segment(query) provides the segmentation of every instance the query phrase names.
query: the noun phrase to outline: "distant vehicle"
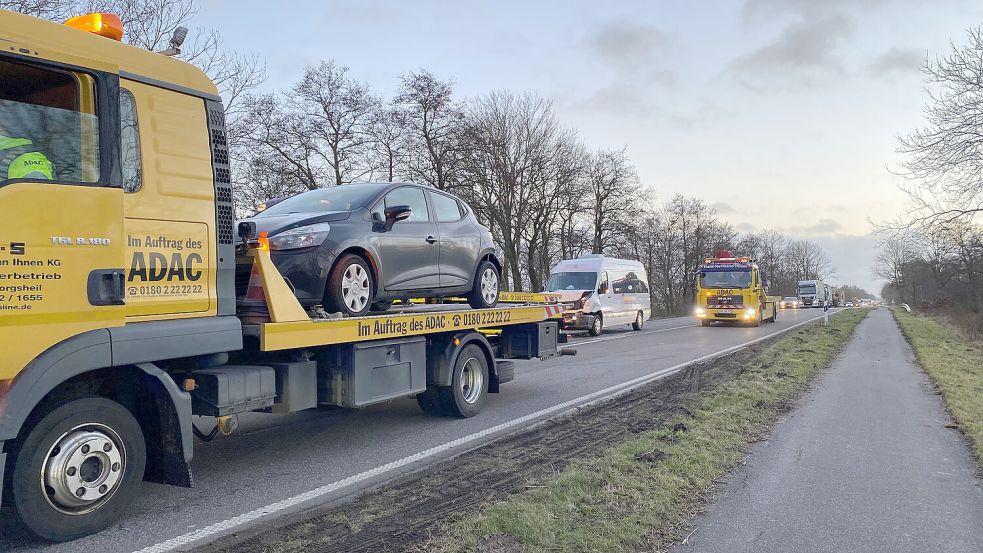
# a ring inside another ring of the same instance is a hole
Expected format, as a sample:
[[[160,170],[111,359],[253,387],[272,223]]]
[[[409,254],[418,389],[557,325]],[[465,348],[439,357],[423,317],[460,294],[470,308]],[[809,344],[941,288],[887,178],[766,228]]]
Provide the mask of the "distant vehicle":
[[[587,329],[591,336],[600,335],[605,327],[621,324],[630,324],[635,331],[641,330],[645,322],[651,315],[651,306],[647,275],[643,265],[637,261],[612,258],[594,254],[588,254],[572,260],[562,260],[552,269],[550,278],[544,291],[558,294],[568,310],[564,313],[563,329]]]
[[[799,299],[794,296],[787,296],[783,298],[779,306],[784,309],[794,308],[798,308],[800,304]]]
[[[466,296],[473,308],[490,308],[497,304],[500,287],[500,268],[491,234],[460,199],[428,187],[406,183],[360,183],[313,190],[290,197],[246,220],[255,223],[259,232],[268,232],[272,260],[304,307],[322,305],[328,312],[361,317],[371,309],[384,312],[395,299]],[[237,266],[236,288],[244,296],[250,279],[251,259]]]
[[[850,301],[849,300],[846,304],[847,309],[848,308],[850,308],[854,307],[854,302]]]
[[[830,299],[828,286],[821,281],[817,280],[804,280],[798,282],[797,293],[803,307],[823,307],[826,301]]]

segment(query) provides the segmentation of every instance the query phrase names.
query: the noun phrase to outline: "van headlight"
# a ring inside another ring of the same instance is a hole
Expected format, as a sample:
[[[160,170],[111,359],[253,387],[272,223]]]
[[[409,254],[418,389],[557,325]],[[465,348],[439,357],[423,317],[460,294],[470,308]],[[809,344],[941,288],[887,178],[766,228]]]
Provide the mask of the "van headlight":
[[[593,295],[593,291],[587,291],[582,294],[581,298],[577,301],[576,306],[577,309],[584,309],[585,305],[589,298]]]
[[[270,245],[270,249],[276,251],[288,250],[312,247],[321,245],[325,240],[329,234],[330,226],[326,224],[304,226],[292,229],[269,238]]]

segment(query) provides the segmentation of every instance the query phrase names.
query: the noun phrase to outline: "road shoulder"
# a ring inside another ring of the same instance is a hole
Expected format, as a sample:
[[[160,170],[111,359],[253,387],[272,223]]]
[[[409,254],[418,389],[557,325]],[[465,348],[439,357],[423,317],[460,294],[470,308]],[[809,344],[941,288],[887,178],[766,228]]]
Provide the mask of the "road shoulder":
[[[889,312],[882,309],[875,312],[858,327],[855,337],[798,410],[778,427],[769,440],[755,447],[746,466],[732,475],[722,500],[692,524],[695,532],[688,542],[673,549],[674,553],[756,551],[927,551],[966,552],[983,550],[983,536],[979,532],[979,521],[983,519],[983,493],[972,456],[960,434],[946,428],[950,419],[918,365]]]

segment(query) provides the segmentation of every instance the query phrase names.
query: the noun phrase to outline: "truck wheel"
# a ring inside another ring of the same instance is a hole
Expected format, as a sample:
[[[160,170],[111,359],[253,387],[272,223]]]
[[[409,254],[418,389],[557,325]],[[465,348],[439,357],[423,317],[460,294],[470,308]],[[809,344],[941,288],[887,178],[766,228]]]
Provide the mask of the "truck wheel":
[[[603,328],[603,322],[601,314],[595,314],[594,320],[592,324],[588,330],[589,335],[594,336],[598,336],[602,334]]]
[[[438,389],[441,403],[444,411],[449,415],[465,418],[479,414],[487,399],[489,379],[489,369],[485,355],[479,346],[471,344],[461,349],[457,357],[454,368],[451,386],[442,386]]]
[[[101,531],[122,517],[138,491],[143,478],[146,461],[146,452],[144,438],[139,424],[129,411],[114,401],[99,397],[88,397],[67,402],[57,407],[38,421],[19,444],[13,457],[11,493],[16,514],[26,527],[40,537],[59,542],[72,540]]]
[[[633,330],[638,331],[642,331],[644,324],[644,315],[642,311],[639,311],[636,316],[636,320],[632,325]]]
[[[362,316],[368,313],[374,293],[374,285],[372,276],[367,263],[363,258],[356,255],[347,254],[340,257],[329,275],[323,303],[326,310],[331,313],[339,312],[349,316]]]
[[[500,284],[501,280],[500,275],[494,264],[488,261],[484,261],[479,264],[475,277],[472,290],[468,297],[469,304],[472,308],[479,309],[492,308],[496,306],[499,298]]]
[[[763,308],[759,308],[755,318],[751,323],[751,326],[756,327],[760,327],[763,319]]]
[[[707,327],[711,326],[711,321],[707,320],[701,320],[701,324],[703,327]]]
[[[770,323],[774,323],[777,322],[778,315],[779,309],[775,306],[774,306],[772,315],[766,322]]]

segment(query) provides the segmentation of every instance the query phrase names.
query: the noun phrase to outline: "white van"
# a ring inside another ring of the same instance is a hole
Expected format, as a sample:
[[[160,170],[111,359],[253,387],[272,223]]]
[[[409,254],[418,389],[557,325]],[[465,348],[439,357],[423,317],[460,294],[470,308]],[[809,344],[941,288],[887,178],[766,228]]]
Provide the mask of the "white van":
[[[600,335],[604,328],[622,324],[631,325],[636,331],[641,330],[645,321],[651,317],[651,306],[647,275],[642,264],[637,261],[618,259],[596,254],[588,254],[572,260],[562,260],[553,269],[544,291],[559,294],[561,300],[567,307],[564,317],[563,328],[572,329],[587,329],[592,336]]]

